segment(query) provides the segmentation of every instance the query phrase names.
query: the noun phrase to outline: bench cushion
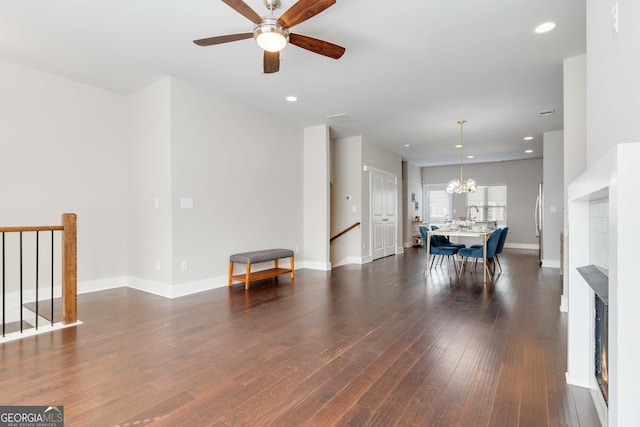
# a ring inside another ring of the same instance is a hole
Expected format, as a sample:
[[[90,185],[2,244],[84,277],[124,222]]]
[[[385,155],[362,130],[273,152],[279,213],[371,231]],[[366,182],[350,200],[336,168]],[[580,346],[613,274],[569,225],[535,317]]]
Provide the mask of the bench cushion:
[[[263,250],[234,254],[230,256],[230,262],[238,263],[251,264],[285,258],[294,256],[294,251],[287,249],[266,249],[268,250]]]

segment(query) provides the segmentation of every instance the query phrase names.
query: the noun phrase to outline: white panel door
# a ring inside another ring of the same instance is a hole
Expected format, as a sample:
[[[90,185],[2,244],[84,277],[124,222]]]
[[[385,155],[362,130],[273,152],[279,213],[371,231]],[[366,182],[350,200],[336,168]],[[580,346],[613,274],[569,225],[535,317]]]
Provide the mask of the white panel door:
[[[386,256],[395,254],[397,249],[397,230],[396,211],[397,200],[396,196],[397,192],[397,181],[395,176],[374,171],[372,171],[371,182],[371,212],[372,234],[372,257],[374,260]]]
[[[385,204],[384,202],[385,216],[386,220],[384,221],[385,227],[385,243],[384,256],[392,255],[396,253],[397,240],[396,235],[396,225],[397,225],[395,212],[396,208],[396,193],[397,195],[396,181],[395,177],[385,177],[384,186]]]
[[[372,251],[373,259],[377,259],[385,256],[385,243],[386,229],[385,225],[386,219],[385,201],[386,202],[384,187],[385,189],[385,178],[382,176],[373,172],[372,177],[372,191],[371,195],[372,207],[371,211],[372,231]]]

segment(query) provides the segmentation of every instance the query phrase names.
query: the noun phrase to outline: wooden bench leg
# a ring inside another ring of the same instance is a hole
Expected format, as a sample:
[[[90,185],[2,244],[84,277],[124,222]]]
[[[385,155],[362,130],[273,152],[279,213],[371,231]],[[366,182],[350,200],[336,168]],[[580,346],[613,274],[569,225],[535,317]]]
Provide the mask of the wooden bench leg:
[[[229,262],[229,273],[228,286],[231,287],[234,281],[244,281],[245,285],[245,290],[249,290],[251,281],[260,280],[273,277],[277,280],[279,275],[290,273],[291,279],[294,279],[294,271],[295,267],[294,262],[294,256],[290,255],[290,269],[280,267],[279,259],[272,259],[273,263],[273,268],[263,270],[252,273],[250,263],[245,264],[245,271],[244,275],[240,274],[234,275],[234,271],[235,263],[232,261]],[[240,261],[241,265],[245,262]]]
[[[245,290],[248,290],[250,286],[250,280],[251,264],[246,264],[245,283]]]
[[[291,273],[290,275],[291,279],[294,279],[294,256],[291,256],[290,259],[290,265]]]

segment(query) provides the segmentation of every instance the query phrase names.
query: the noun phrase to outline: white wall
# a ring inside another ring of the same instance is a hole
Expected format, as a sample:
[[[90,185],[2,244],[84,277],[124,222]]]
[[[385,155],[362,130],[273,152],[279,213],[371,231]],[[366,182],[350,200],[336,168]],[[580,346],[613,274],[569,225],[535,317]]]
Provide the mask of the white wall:
[[[172,251],[171,157],[171,115],[170,106],[171,78],[166,78],[129,96],[130,143],[129,154],[131,161],[131,169],[129,185],[129,198],[128,267],[129,283],[145,280],[153,281],[152,285],[159,294],[172,283],[173,272]]]
[[[563,62],[563,77],[564,139],[563,164],[565,188],[584,171],[586,167],[586,158],[587,154],[586,141],[587,123],[586,116],[587,112],[586,91],[586,54],[574,57],[566,58]],[[565,207],[567,202],[566,189],[565,190]]]
[[[396,175],[398,184],[396,197],[398,209],[397,250],[398,253],[403,252],[403,234],[402,221],[404,210],[402,206],[402,186],[401,182],[402,176],[402,160],[400,154],[389,151],[375,144],[364,141],[362,159],[364,165],[385,171]],[[369,233],[370,225],[369,219],[370,215],[369,172],[362,172],[362,199],[363,255],[371,255],[371,245]]]
[[[233,253],[275,247],[295,249],[302,246],[301,160],[302,156],[302,130],[290,123],[250,108],[214,93],[173,78],[167,78],[131,95],[132,151],[133,167],[131,189],[131,247],[128,285],[136,288],[172,297],[226,285],[229,255]],[[181,199],[192,199],[193,209],[181,208]],[[184,261],[187,267],[186,272],[181,268]]]
[[[566,58],[563,62],[564,147],[563,157],[564,183],[564,206],[568,208],[568,197],[567,186],[585,170],[587,153],[586,145],[587,119],[586,115],[587,111],[586,92],[587,88],[586,77],[586,54],[574,57]],[[568,212],[565,208],[564,223],[565,242],[564,249],[564,271],[568,272],[568,266],[570,246]],[[563,292],[560,309],[567,312],[568,306],[569,274],[563,274]]]
[[[61,213],[72,212],[78,214],[78,281],[83,282],[124,276],[126,272],[127,190],[129,175],[128,135],[125,97],[0,60],[0,145],[2,156],[0,171],[2,186],[0,201],[0,222],[3,226],[26,225],[60,225]]]
[[[600,1],[588,0],[587,5],[587,52],[586,56],[587,142],[587,167],[595,165],[615,148],[625,153],[627,148],[618,144],[635,143],[640,141],[640,88],[637,77],[640,73],[640,50],[637,45],[640,38],[640,2],[634,0]],[[633,226],[638,199],[635,185],[618,193],[617,184],[632,181],[637,173],[638,156],[631,158],[628,154],[617,159],[618,163],[625,165],[628,175],[614,176],[610,188],[613,224],[608,228],[612,235],[618,234],[618,241],[611,245],[610,261],[613,265],[610,274],[610,300],[614,301],[610,308],[610,337],[612,349],[610,355],[610,379],[609,426],[625,426],[636,425],[639,417],[637,401],[637,388],[640,377],[637,361],[640,354],[635,326],[638,322],[637,295],[635,259],[637,253],[633,248],[637,241],[637,233]],[[619,33],[613,32],[611,22],[611,9],[617,2],[619,13]],[[572,279],[569,290],[576,285]],[[618,209],[617,201],[625,209]],[[575,233],[571,238],[573,242],[576,237]],[[630,230],[623,233],[617,230]],[[571,252],[578,250],[572,247]]]
[[[197,286],[199,280],[204,288],[226,284],[229,255],[238,252],[279,247],[291,249],[302,247],[302,129],[290,123],[177,79],[171,79],[171,194],[173,243],[172,247],[173,285]],[[180,198],[192,198],[194,203],[193,209],[180,209]],[[181,271],[181,261],[188,261],[188,272]]]
[[[403,162],[403,203],[404,207],[403,230],[404,247],[408,247],[413,245],[414,226],[413,222],[416,216],[419,216],[422,220],[423,204],[422,168],[409,162]],[[412,195],[415,195],[415,201],[412,200]],[[416,209],[416,201],[418,204],[418,209]]]
[[[560,268],[560,237],[563,232],[564,218],[564,188],[563,161],[563,130],[543,133],[543,149],[544,153],[543,168],[543,181],[544,185],[543,200],[543,238],[542,267]]]
[[[593,395],[597,395],[593,366],[593,292],[576,269],[592,262],[590,239],[598,237],[590,234],[591,202],[608,197],[608,222],[599,225],[608,240],[605,244],[609,251],[606,262],[608,269],[609,315],[608,377],[609,381],[608,426],[635,426],[640,418],[640,407],[637,403],[637,388],[640,381],[640,370],[637,362],[640,357],[640,343],[638,339],[637,326],[640,320],[637,303],[640,298],[640,289],[637,285],[637,253],[635,249],[639,235],[636,225],[640,201],[634,180],[640,156],[640,143],[618,144],[569,186],[569,219],[571,248],[568,273],[570,277],[568,297],[567,366],[567,379],[569,383],[591,388]],[[594,398],[597,403],[602,399]]]
[[[274,247],[303,248],[302,160],[303,156],[303,130],[289,122],[250,108],[181,81],[166,78],[127,97],[107,92],[10,63],[0,63],[0,137],[3,159],[0,178],[5,184],[0,201],[0,222],[3,226],[60,224],[61,213],[74,212],[78,214],[78,278],[80,291],[127,285],[167,296],[176,296],[227,284],[228,256],[235,252]],[[179,209],[180,197],[193,197],[195,209]],[[190,264],[187,272],[180,272],[180,263],[185,260]]]
[[[332,166],[331,234],[333,236],[355,223],[362,221],[362,198],[361,189],[363,184],[362,179],[362,136],[333,140],[331,146]],[[331,263],[333,267],[345,264],[362,262],[362,227],[357,227],[335,240],[331,245]]]
[[[330,260],[329,236],[330,206],[330,144],[329,129],[325,124],[313,127],[304,128],[303,174],[303,189],[302,193],[303,205],[304,252],[305,262],[305,267],[314,269],[327,270],[331,269]]]
[[[640,85],[637,80],[640,73],[640,49],[638,41],[640,40],[640,3],[636,0],[612,0],[600,1],[588,0],[587,5],[587,107],[587,165],[591,165],[601,158],[616,144],[640,141]],[[612,31],[611,10],[617,2],[619,13],[619,33]]]
[[[474,178],[480,186],[485,185],[502,185],[507,184],[507,220],[509,227],[509,234],[506,243],[507,247],[521,245],[537,247],[537,239],[535,235],[534,212],[539,183],[543,180],[543,159],[526,160],[464,165],[464,178]],[[459,165],[437,167],[426,167],[422,169],[423,175],[424,184],[445,184],[452,179],[459,176]],[[454,217],[467,215],[464,211],[464,195],[454,195]]]

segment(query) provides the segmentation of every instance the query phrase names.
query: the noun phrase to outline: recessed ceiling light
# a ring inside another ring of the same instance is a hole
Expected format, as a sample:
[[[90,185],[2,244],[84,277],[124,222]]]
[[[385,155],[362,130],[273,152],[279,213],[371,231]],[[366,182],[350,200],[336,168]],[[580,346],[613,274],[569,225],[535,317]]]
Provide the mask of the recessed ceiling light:
[[[405,149],[406,148],[410,148],[411,146],[411,144],[404,144]]]
[[[544,34],[554,30],[557,26],[558,25],[554,22],[550,21],[539,24],[533,30],[535,34]]]
[[[525,141],[529,141],[534,139],[534,137],[532,136],[528,136],[523,138]]]
[[[474,158],[476,156],[472,155],[468,155],[467,158],[470,159]]]
[[[533,153],[533,150],[531,149],[527,149],[529,150],[525,150],[525,153]]]
[[[454,148],[460,148],[463,146],[460,144],[456,145],[455,144]]]
[[[287,96],[286,99],[289,102],[295,102],[299,99],[295,96]]]

